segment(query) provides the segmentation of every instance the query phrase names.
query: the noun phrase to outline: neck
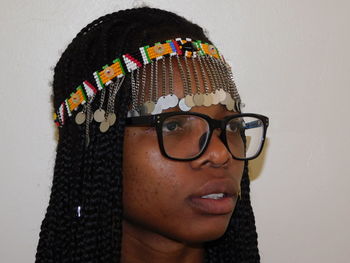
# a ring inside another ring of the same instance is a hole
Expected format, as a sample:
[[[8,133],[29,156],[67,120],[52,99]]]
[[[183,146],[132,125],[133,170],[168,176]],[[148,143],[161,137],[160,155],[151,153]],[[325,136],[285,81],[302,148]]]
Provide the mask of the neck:
[[[191,245],[176,241],[156,233],[150,233],[149,231],[139,230],[137,231],[127,223],[123,223],[122,254],[121,263],[155,263],[159,262],[176,263],[180,262],[185,263],[204,263],[204,250],[202,246],[198,245]]]

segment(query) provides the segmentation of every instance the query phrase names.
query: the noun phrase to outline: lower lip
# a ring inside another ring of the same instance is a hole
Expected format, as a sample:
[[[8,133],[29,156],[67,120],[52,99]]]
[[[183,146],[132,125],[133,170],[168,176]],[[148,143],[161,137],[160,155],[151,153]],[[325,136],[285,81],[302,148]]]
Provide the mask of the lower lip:
[[[225,197],[218,199],[211,199],[196,197],[191,197],[189,200],[189,204],[196,210],[202,213],[206,214],[217,215],[221,215],[228,214],[233,212],[235,206],[234,197]]]

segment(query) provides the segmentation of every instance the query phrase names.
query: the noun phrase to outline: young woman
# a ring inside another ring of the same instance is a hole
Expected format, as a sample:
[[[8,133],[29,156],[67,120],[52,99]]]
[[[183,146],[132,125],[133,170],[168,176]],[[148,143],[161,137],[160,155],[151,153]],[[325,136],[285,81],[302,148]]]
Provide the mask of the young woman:
[[[83,29],[68,46],[56,66],[53,85],[55,114],[55,123],[60,127],[54,176],[49,206],[42,224],[36,262],[193,262],[260,262],[254,218],[250,202],[247,161],[258,156],[262,148],[269,120],[262,115],[241,113],[241,100],[233,81],[231,71],[218,50],[213,46],[200,27],[170,12],[145,7],[116,12],[97,19]]]

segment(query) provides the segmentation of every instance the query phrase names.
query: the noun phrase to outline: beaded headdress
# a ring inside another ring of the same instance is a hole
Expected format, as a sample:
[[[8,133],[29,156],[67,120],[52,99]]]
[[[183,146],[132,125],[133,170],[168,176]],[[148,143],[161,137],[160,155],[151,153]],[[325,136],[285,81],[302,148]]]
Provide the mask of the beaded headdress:
[[[182,111],[188,111],[195,106],[207,106],[219,104],[225,105],[228,110],[241,112],[242,103],[234,82],[231,69],[215,46],[198,40],[176,38],[171,40],[156,43],[151,46],[144,46],[132,53],[127,53],[114,60],[112,65],[106,65],[99,71],[93,73],[95,83],[91,84],[88,80],[83,81],[69,97],[61,103],[54,115],[54,120],[57,126],[62,127],[72,115],[75,115],[75,122],[82,125],[85,121],[87,126],[92,119],[100,123],[100,129],[103,133],[116,122],[116,116],[114,106],[116,96],[127,74],[131,76],[131,84],[132,102],[127,116],[136,116],[158,114],[167,109],[177,107]],[[173,71],[173,62],[177,64],[181,76],[184,97],[179,98],[174,94]],[[92,115],[91,105],[97,94],[101,92],[99,105]],[[200,78],[204,87],[204,94],[201,90]],[[81,109],[76,115],[72,113]],[[195,86],[195,93],[191,90]]]

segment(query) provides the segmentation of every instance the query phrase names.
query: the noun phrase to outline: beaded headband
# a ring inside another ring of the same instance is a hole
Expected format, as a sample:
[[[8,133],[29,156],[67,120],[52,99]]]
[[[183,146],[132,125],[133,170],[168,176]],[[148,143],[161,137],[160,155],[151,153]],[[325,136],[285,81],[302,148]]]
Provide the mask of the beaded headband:
[[[129,73],[131,80],[132,104],[127,116],[136,116],[160,113],[164,110],[178,106],[183,111],[188,111],[195,106],[207,106],[219,104],[225,105],[228,110],[235,110],[239,112],[244,105],[241,100],[233,80],[231,69],[215,46],[197,40],[176,38],[176,39],[156,43],[152,46],[141,47],[135,52],[125,54],[114,60],[112,65],[105,65],[102,70],[93,72],[96,87],[86,80],[76,88],[75,92],[71,93],[70,97],[63,101],[54,115],[55,124],[59,127],[63,126],[69,117],[73,116],[73,111],[77,111],[82,105],[83,109],[75,115],[76,124],[81,124],[88,120],[87,125],[93,119],[100,123],[100,131],[104,132],[115,123],[114,103],[116,95],[124,80],[125,76]],[[184,97],[180,99],[174,94],[173,81],[173,57],[176,57],[183,85]],[[98,91],[101,91],[100,104],[92,118],[91,105]],[[150,77],[146,86],[146,64],[150,69]],[[204,85],[205,93],[200,92],[199,75]],[[192,93],[193,81],[196,88],[195,94]],[[107,103],[105,103],[105,97],[108,89]],[[162,78],[158,80],[159,71]],[[194,82],[191,78],[191,71],[194,78]],[[107,109],[103,109],[103,105],[107,105]],[[158,97],[160,90],[160,86],[162,94]],[[185,58],[180,61],[180,57]]]

